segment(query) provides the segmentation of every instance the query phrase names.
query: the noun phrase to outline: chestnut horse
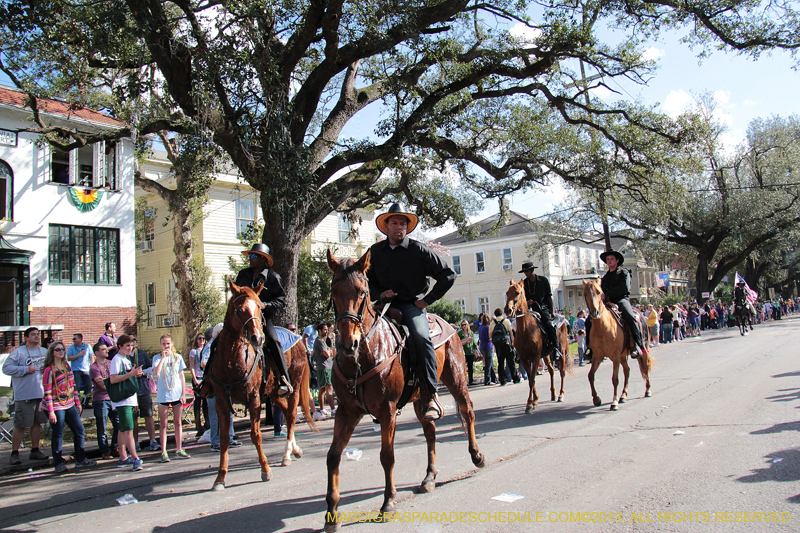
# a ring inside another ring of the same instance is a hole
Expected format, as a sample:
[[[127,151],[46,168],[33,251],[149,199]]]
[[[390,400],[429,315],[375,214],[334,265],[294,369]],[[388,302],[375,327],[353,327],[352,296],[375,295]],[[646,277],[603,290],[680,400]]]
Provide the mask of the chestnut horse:
[[[381,444],[380,459],[385,475],[385,490],[381,513],[393,513],[396,491],[393,479],[396,406],[404,387],[403,361],[407,360],[406,354],[399,343],[395,327],[373,310],[366,273],[370,264],[370,251],[355,262],[348,259],[336,260],[328,249],[327,259],[329,268],[333,273],[331,292],[338,332],[332,381],[339,403],[335,418],[333,440],[327,455],[328,482],[327,497],[326,531],[338,530],[337,510],[340,498],[339,487],[339,467],[343,449],[348,443],[356,426],[364,415],[370,415],[381,423]],[[468,393],[465,357],[458,336],[453,334],[447,341],[436,349],[439,379],[444,383],[458,405],[460,416],[466,427],[469,452],[473,463],[480,468],[484,466],[484,456],[479,452],[474,429],[474,410]],[[411,397],[416,415],[422,426],[427,444],[428,465],[426,475],[418,491],[424,493],[434,490],[437,473],[435,443],[435,423],[424,419],[427,402],[422,401],[418,387]]]
[[[543,353],[545,338],[535,316],[530,313],[524,293],[524,279],[515,283],[512,279],[506,294],[506,306],[504,311],[507,317],[516,317],[516,330],[514,342],[520,361],[528,375],[529,385],[529,394],[525,414],[531,414],[538,403],[538,396],[535,385],[535,377],[540,361],[543,357],[551,379],[551,401],[563,402],[565,394],[565,377],[567,373],[572,374],[572,358],[569,354],[569,345],[567,325],[563,320],[557,329],[557,336],[560,350],[563,355],[562,364],[559,370],[561,378],[561,385],[558,397],[556,398],[554,378],[554,367],[551,361],[552,347],[547,355]]]
[[[213,485],[213,490],[224,490],[228,466],[229,428],[232,403],[246,404],[250,416],[251,432],[251,442],[255,445],[260,466],[262,481],[269,481],[273,475],[263,452],[260,425],[262,399],[266,394],[284,413],[287,425],[287,443],[282,465],[291,465],[291,452],[299,459],[303,454],[293,437],[298,401],[308,423],[316,430],[308,408],[310,395],[309,388],[310,369],[303,347],[298,343],[286,352],[293,393],[286,397],[278,397],[275,364],[269,355],[265,355],[268,375],[262,380],[264,360],[258,357],[258,348],[262,347],[264,339],[260,299],[257,295],[261,285],[254,291],[247,287],[240,287],[229,281],[232,296],[229,302],[222,330],[216,339],[217,347],[206,368],[203,392],[209,393],[212,385],[216,401],[216,412],[218,417],[221,453],[218,474]]]
[[[588,307],[592,321],[591,331],[588,348],[592,350],[592,365],[588,374],[594,405],[599,406],[602,402],[595,389],[594,378],[597,369],[605,357],[609,358],[613,363],[612,381],[614,393],[610,409],[615,412],[618,408],[618,403],[623,403],[627,400],[630,369],[626,358],[632,351],[632,344],[626,344],[625,334],[622,327],[603,302],[603,292],[601,288],[599,279],[583,281],[584,297]],[[653,356],[648,353],[641,355],[638,359],[641,374],[645,381],[646,387],[645,397],[652,396],[649,374],[655,362]],[[618,373],[621,364],[624,375],[624,383],[622,393],[617,395],[619,380]]]

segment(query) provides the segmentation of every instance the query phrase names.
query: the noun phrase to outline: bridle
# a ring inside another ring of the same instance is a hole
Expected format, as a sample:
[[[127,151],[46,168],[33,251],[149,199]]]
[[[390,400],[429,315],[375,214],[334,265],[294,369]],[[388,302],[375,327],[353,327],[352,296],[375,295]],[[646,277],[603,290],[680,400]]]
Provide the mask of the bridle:
[[[525,315],[520,315],[516,314],[518,308],[521,304],[524,296],[524,291],[522,292],[518,292],[516,300],[516,302],[512,308],[511,307],[511,312],[509,316],[513,317],[514,318],[518,318]]]
[[[237,309],[236,302],[240,299],[246,299],[250,297],[246,294],[240,294],[231,301],[231,305],[233,306],[234,315],[240,325],[241,329],[238,335],[241,340],[246,343],[251,344],[247,336],[247,324],[251,321],[259,321],[254,326],[254,332],[259,330],[255,328],[263,329],[263,314],[257,300],[255,301],[257,310],[257,313],[251,316],[244,321],[239,316],[239,310]],[[227,327],[228,332],[237,335],[230,327]]]
[[[595,283],[590,283],[590,288],[592,296],[591,299],[591,307],[594,307],[594,309],[590,309],[590,314],[593,319],[599,319],[605,311],[605,306],[602,301],[602,298],[599,308],[595,303],[595,297],[597,294],[595,291]],[[588,301],[586,305],[589,305]]]
[[[336,325],[342,320],[347,320],[356,324],[367,342],[377,326],[378,321],[370,304],[369,293],[368,289],[361,288],[359,295],[360,301],[357,312],[346,310],[339,313],[336,308],[336,305],[333,298],[333,288],[335,284],[348,279],[348,276],[343,276],[331,281],[331,294],[329,308],[332,307],[335,315],[334,321]],[[363,329],[364,318],[367,311],[374,319],[369,332],[365,333]],[[362,274],[354,274],[355,277],[366,282],[368,288],[368,278]]]

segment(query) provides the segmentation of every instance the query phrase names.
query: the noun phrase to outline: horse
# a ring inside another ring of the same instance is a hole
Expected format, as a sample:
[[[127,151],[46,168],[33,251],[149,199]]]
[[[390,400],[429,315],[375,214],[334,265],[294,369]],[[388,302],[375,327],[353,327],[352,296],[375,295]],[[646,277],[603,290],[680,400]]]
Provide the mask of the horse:
[[[754,329],[751,322],[751,313],[749,308],[745,305],[736,304],[735,307],[734,313],[737,325],[738,326],[741,337],[749,334],[747,327],[749,326],[750,330]]]
[[[273,477],[262,447],[260,420],[262,397],[267,396],[283,411],[287,424],[287,441],[282,466],[291,465],[291,453],[297,458],[302,457],[302,451],[295,441],[294,432],[298,402],[310,427],[317,430],[308,408],[310,397],[309,385],[310,371],[304,349],[298,342],[284,354],[288,359],[288,366],[293,392],[285,397],[278,397],[278,372],[269,356],[259,357],[259,350],[264,342],[261,302],[257,295],[263,286],[257,286],[255,290],[245,287],[240,287],[229,281],[232,296],[229,302],[222,330],[214,342],[218,345],[213,356],[207,364],[203,390],[206,396],[211,386],[215,395],[220,438],[220,461],[217,475],[212,488],[218,491],[224,489],[227,470],[230,422],[229,417],[233,409],[233,403],[239,403],[247,406],[250,417],[251,430],[250,434],[251,442],[255,445],[261,469],[261,481],[268,481]]]
[[[530,313],[524,291],[524,279],[518,282],[510,281],[506,296],[505,316],[516,318],[516,331],[514,339],[514,346],[519,354],[520,364],[523,365],[529,377],[529,393],[525,413],[530,414],[534,411],[539,399],[535,385],[535,378],[540,359],[544,358],[545,364],[550,374],[551,382],[551,401],[563,402],[565,394],[565,377],[567,373],[572,374],[572,359],[569,353],[569,346],[567,326],[566,322],[562,322],[557,328],[557,336],[560,350],[563,355],[562,364],[559,370],[561,378],[561,385],[558,397],[556,397],[554,378],[554,368],[550,358],[553,352],[552,346],[548,354],[544,353],[545,338],[536,317]]]
[[[589,309],[592,322],[589,347],[592,351],[591,369],[588,374],[594,405],[599,407],[602,402],[595,389],[594,378],[597,369],[605,357],[609,358],[613,363],[612,381],[614,393],[610,409],[615,412],[618,408],[618,403],[623,403],[627,400],[630,369],[626,358],[632,351],[632,346],[628,343],[622,326],[603,302],[603,292],[601,288],[599,279],[583,280],[584,298]],[[645,397],[652,397],[649,375],[654,363],[654,357],[648,353],[641,355],[638,359],[641,374],[645,381],[646,385]],[[622,365],[624,376],[624,383],[622,393],[617,395],[619,380],[618,374],[620,365]]]
[[[404,388],[407,356],[397,330],[388,320],[373,309],[366,273],[370,265],[370,252],[365,253],[356,263],[349,259],[336,260],[328,249],[327,264],[332,273],[331,295],[338,331],[332,381],[339,403],[335,418],[332,442],[327,456],[328,487],[326,496],[327,508],[325,532],[338,530],[337,508],[340,500],[339,485],[339,467],[343,449],[348,443],[356,426],[367,413],[380,423],[381,431],[380,459],[385,475],[384,499],[380,511],[383,516],[394,512],[395,487],[393,479],[394,451],[397,405]],[[473,406],[468,392],[465,357],[458,336],[453,334],[436,351],[439,378],[445,385],[458,405],[458,412],[467,435],[469,451],[473,464],[480,468],[485,466],[485,458],[479,451],[475,435]],[[426,439],[428,464],[426,474],[419,488],[420,494],[434,490],[436,474],[435,422],[423,419],[427,405],[417,387],[410,398]]]

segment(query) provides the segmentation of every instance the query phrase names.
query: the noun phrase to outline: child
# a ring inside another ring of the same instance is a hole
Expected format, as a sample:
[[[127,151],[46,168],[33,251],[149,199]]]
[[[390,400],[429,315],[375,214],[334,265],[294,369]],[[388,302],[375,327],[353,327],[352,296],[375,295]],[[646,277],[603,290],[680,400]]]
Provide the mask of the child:
[[[93,382],[92,403],[96,422],[98,445],[103,459],[110,459],[117,446],[119,427],[119,423],[116,411],[112,407],[112,405],[103,381],[110,377],[110,364],[108,360],[108,346],[99,343],[94,346],[93,352],[96,358],[95,362],[90,365],[89,374]],[[107,433],[107,423],[110,418],[113,428],[113,432],[110,442]]]
[[[157,399],[160,425],[160,434],[162,446],[161,462],[170,462],[167,450],[167,434],[168,414],[171,407],[173,415],[176,449],[175,458],[180,459],[189,459],[190,455],[182,449],[182,425],[181,421],[183,406],[185,402],[185,384],[183,371],[186,367],[181,355],[175,352],[170,335],[166,334],[161,336],[160,340],[162,352],[153,356],[153,373],[158,379]]]
[[[136,394],[136,389],[130,396],[118,402],[112,402],[112,406],[117,412],[119,420],[119,437],[118,435],[120,458],[117,467],[122,468],[131,465],[134,472],[143,470],[142,461],[138,456],[136,452],[133,434],[134,424],[134,410],[138,405]],[[133,342],[131,337],[127,335],[121,335],[116,342],[118,350],[110,364],[110,381],[112,385],[130,379],[138,379],[142,374],[141,366],[134,366],[129,358],[133,348]]]

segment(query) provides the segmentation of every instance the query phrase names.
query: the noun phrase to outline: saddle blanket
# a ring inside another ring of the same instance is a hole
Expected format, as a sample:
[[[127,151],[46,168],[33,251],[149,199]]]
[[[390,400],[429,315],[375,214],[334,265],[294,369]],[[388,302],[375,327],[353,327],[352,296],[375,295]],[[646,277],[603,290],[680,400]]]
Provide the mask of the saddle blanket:
[[[275,327],[276,332],[279,340],[282,346],[283,351],[285,352],[292,348],[301,338],[301,336],[299,336],[282,327]]]
[[[435,349],[445,343],[456,331],[452,326],[439,316],[428,313],[427,316],[428,323],[431,340]]]

